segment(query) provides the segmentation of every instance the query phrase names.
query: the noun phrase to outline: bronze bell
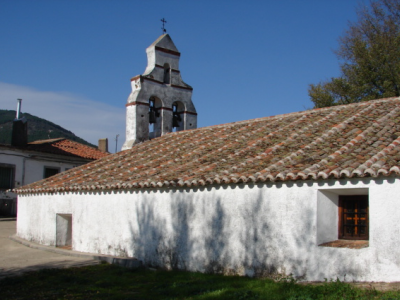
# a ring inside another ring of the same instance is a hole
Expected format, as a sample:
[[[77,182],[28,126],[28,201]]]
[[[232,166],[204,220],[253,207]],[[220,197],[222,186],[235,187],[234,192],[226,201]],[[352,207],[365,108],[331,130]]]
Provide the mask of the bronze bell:
[[[152,124],[156,123],[156,112],[154,110],[150,110],[149,113],[149,123]]]
[[[181,117],[180,117],[179,113],[174,112],[173,115],[173,128],[177,127],[181,127],[180,126],[179,122],[181,121]]]

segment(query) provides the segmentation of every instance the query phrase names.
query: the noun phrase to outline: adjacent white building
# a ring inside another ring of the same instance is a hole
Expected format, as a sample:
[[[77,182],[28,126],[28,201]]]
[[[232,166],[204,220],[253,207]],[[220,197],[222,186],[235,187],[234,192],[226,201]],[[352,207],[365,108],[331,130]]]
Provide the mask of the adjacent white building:
[[[9,190],[23,186],[49,177],[108,155],[108,153],[93,148],[64,138],[42,140],[29,143],[25,146],[0,145],[0,215],[7,216],[15,216],[17,212],[17,195]]]
[[[27,240],[51,246],[66,246],[78,251],[139,258],[147,265],[195,271],[250,275],[264,275],[274,273],[292,274],[305,280],[334,279],[364,281],[400,281],[400,262],[399,258],[400,230],[400,98],[392,98],[313,110],[170,133],[138,143],[132,134],[126,150],[18,189],[19,206],[17,224],[17,235]],[[151,105],[143,113],[143,122],[137,123],[127,122],[127,131],[149,132]],[[131,110],[138,105],[127,105],[127,120]],[[153,96],[151,91],[145,98]]]
[[[107,141],[103,139],[99,140],[99,145],[103,144],[102,151],[64,138],[41,140],[28,143],[28,131],[27,120],[21,116],[21,105],[22,99],[18,99],[17,104],[16,119],[13,121],[11,145],[5,144],[0,144],[0,216],[15,216],[17,212],[17,195],[9,190],[29,184],[81,165],[108,155],[107,150]]]

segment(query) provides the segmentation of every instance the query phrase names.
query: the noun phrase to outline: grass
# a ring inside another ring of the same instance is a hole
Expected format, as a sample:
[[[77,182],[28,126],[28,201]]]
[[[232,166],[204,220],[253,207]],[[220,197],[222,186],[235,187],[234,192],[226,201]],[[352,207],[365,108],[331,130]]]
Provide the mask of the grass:
[[[268,279],[254,279],[246,277],[216,275],[177,271],[154,271],[143,269],[127,269],[113,265],[101,264],[100,265],[76,268],[62,269],[50,269],[33,272],[20,276],[7,278],[0,280],[0,299],[7,299],[237,299],[241,300],[254,299],[285,299],[294,300],[323,299],[400,299],[400,292],[380,292],[373,289],[358,289],[340,281],[327,282],[320,285],[300,285],[290,278],[278,282]]]

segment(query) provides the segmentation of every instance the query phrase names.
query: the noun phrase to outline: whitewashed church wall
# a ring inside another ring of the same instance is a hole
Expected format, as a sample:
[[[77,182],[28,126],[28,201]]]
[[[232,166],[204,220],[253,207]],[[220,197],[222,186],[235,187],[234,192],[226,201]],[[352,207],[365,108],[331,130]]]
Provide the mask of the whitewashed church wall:
[[[72,214],[72,248],[77,251],[135,257],[149,265],[205,272],[210,271],[251,275],[277,272],[302,276],[306,280],[317,280],[332,279],[366,281],[400,281],[400,258],[398,252],[400,225],[400,184],[399,179],[383,179],[343,180],[337,181],[280,183],[274,184],[227,186],[192,189],[108,192],[96,193],[92,192],[28,195],[19,197],[19,214],[17,222],[17,234],[22,238],[48,245],[54,245],[56,237],[56,214]],[[361,249],[331,248],[318,246],[319,242],[327,238],[337,239],[337,225],[334,194],[369,193],[370,220],[369,247]],[[331,232],[329,226],[336,227]]]

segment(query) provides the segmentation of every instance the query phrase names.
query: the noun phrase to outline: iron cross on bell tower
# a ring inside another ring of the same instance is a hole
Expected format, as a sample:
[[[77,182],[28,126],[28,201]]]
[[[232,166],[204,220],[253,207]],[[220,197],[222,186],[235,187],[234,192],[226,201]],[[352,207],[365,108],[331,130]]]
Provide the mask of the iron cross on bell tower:
[[[162,34],[164,34],[168,31],[165,29],[165,23],[167,23],[167,21],[163,18],[162,20],[161,18],[161,22],[163,23],[161,30],[162,28]]]

